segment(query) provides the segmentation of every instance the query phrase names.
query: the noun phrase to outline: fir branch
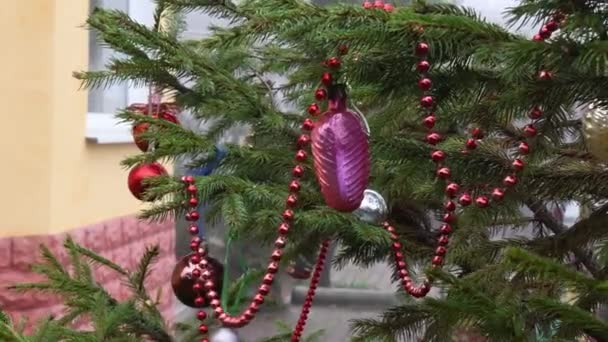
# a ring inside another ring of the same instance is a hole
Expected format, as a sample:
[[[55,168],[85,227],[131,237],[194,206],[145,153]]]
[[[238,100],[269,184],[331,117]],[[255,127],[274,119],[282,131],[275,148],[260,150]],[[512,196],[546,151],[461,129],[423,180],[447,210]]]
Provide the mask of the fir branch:
[[[64,243],[64,247],[70,251],[74,251],[75,258],[79,261],[78,255],[85,256],[93,261],[98,263],[111,269],[124,276],[128,275],[128,271],[127,271],[117,264],[110,260],[105,258],[98,254],[92,251],[77,244],[69,236]]]

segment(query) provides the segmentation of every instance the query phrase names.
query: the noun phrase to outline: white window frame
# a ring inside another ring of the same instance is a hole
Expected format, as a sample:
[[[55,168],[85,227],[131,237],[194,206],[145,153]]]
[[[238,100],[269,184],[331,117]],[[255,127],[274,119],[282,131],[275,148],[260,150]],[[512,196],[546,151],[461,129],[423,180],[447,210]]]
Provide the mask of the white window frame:
[[[133,142],[131,127],[128,123],[122,123],[115,116],[115,112],[91,112],[87,110],[85,136],[88,142],[99,144],[129,144]],[[120,3],[125,4],[129,15],[135,20],[146,25],[153,25],[154,0],[120,0]],[[126,102],[124,107],[132,103],[146,103],[148,95],[148,88],[138,88],[127,85],[124,85]],[[104,4],[103,0],[94,2],[91,0],[92,4],[99,3]]]

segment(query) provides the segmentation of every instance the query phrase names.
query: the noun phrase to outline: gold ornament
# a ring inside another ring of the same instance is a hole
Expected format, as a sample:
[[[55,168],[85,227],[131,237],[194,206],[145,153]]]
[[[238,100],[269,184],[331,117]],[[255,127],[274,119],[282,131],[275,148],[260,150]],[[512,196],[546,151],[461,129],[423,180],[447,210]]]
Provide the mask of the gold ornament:
[[[605,107],[601,107],[596,104],[590,104],[588,110],[583,117],[582,124],[583,132],[588,151],[596,158],[603,161],[608,161],[608,111]]]

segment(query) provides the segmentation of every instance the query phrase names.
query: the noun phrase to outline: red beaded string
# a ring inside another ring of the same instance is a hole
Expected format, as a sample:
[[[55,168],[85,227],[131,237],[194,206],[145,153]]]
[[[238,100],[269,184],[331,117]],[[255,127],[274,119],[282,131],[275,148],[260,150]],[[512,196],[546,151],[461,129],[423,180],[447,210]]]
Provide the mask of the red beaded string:
[[[295,216],[293,209],[297,203],[297,195],[300,190],[299,180],[304,174],[304,166],[299,163],[306,161],[308,155],[304,148],[310,143],[310,137],[306,132],[311,131],[314,125],[310,119],[305,119],[302,125],[303,134],[298,138],[297,144],[299,148],[294,158],[299,162],[292,170],[293,179],[289,184],[289,194],[286,200],[286,207],[282,214],[282,222],[278,228],[278,236],[265,274],[256,294],[245,311],[241,314],[236,316],[229,316],[221,306],[219,295],[216,290],[216,285],[212,279],[212,270],[208,268],[207,251],[203,245],[203,241],[197,236],[199,229],[196,223],[200,218],[196,208],[199,204],[197,186],[196,188],[194,177],[190,176],[181,177],[186,187],[186,191],[190,196],[187,202],[189,209],[186,215],[186,220],[192,222],[187,231],[194,236],[191,241],[190,248],[194,252],[190,259],[191,263],[199,267],[192,272],[193,277],[198,279],[192,289],[197,295],[195,301],[196,307],[202,307],[207,304],[213,309],[214,316],[226,327],[243,327],[252,321],[269,292],[279,265],[287,239],[287,235]],[[208,318],[205,311],[199,310],[196,317],[200,320],[199,331],[202,335],[206,335],[209,327],[203,322]],[[206,337],[201,341],[209,341]]]
[[[291,337],[291,342],[299,342],[305,327],[310,311],[316,291],[318,285],[324,268],[328,250],[330,244],[330,240],[325,240],[322,244],[319,252],[312,277],[309,284],[309,290],[302,306],[300,315]]]
[[[460,185],[450,180],[452,171],[444,164],[446,153],[436,148],[431,154],[431,159],[437,164],[436,176],[446,181],[447,184],[445,188],[446,201],[444,207],[443,222],[432,261],[433,267],[438,267],[442,265],[449,241],[449,236],[452,231],[451,224],[455,222],[457,205],[453,200],[459,193],[458,204],[463,207],[471,205],[473,200],[470,194],[466,191],[460,192]],[[420,57],[416,68],[421,75],[418,85],[423,93],[420,102],[421,106],[426,114],[423,120],[423,124],[428,130],[426,142],[433,146],[439,143],[443,137],[438,133],[433,131],[436,121],[436,117],[432,110],[434,106],[434,98],[430,93],[432,82],[427,73],[431,66],[426,57],[429,51],[429,45],[425,42],[419,42],[415,48],[415,54]],[[393,242],[394,258],[398,274],[405,291],[417,298],[424,297],[430,290],[430,280],[425,280],[422,285],[415,286],[409,274],[399,240],[394,228],[386,221],[383,227],[389,232]],[[503,187],[495,187],[490,196],[479,195],[474,202],[479,208],[487,208],[490,204],[490,197],[495,201],[499,201],[503,199],[507,189],[516,185],[518,181],[516,173],[522,171],[525,165],[522,157],[530,153],[530,147],[526,139],[522,139],[517,146],[520,156],[512,161],[512,172],[505,176],[502,183]],[[533,37],[534,41],[543,41],[551,36],[559,27],[564,18],[563,14],[557,14],[540,29],[539,33]],[[542,110],[536,106],[531,109],[528,115],[532,122],[526,125],[523,130],[525,138],[531,138],[537,135],[536,122],[542,115]],[[471,130],[471,136],[465,143],[466,153],[477,148],[477,140],[483,139],[483,132],[480,128],[476,127]],[[552,76],[551,71],[541,70],[538,74],[539,80],[550,80]]]

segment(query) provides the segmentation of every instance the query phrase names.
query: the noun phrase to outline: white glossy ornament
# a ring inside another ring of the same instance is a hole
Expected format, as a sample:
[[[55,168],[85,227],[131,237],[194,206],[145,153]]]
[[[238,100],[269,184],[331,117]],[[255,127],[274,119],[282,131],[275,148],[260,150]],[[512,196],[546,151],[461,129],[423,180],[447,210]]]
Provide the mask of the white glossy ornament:
[[[240,342],[239,336],[238,335],[235,330],[227,328],[220,328],[211,336],[210,341],[211,342]]]
[[[386,203],[382,195],[375,191],[370,189],[364,190],[364,197],[358,209],[353,212],[359,219],[367,223],[374,224],[381,224],[386,218],[388,214],[388,208]]]
[[[585,140],[588,151],[596,158],[603,161],[608,161],[608,111],[606,107],[600,107],[596,104],[591,104],[589,107],[582,120],[582,127]]]

